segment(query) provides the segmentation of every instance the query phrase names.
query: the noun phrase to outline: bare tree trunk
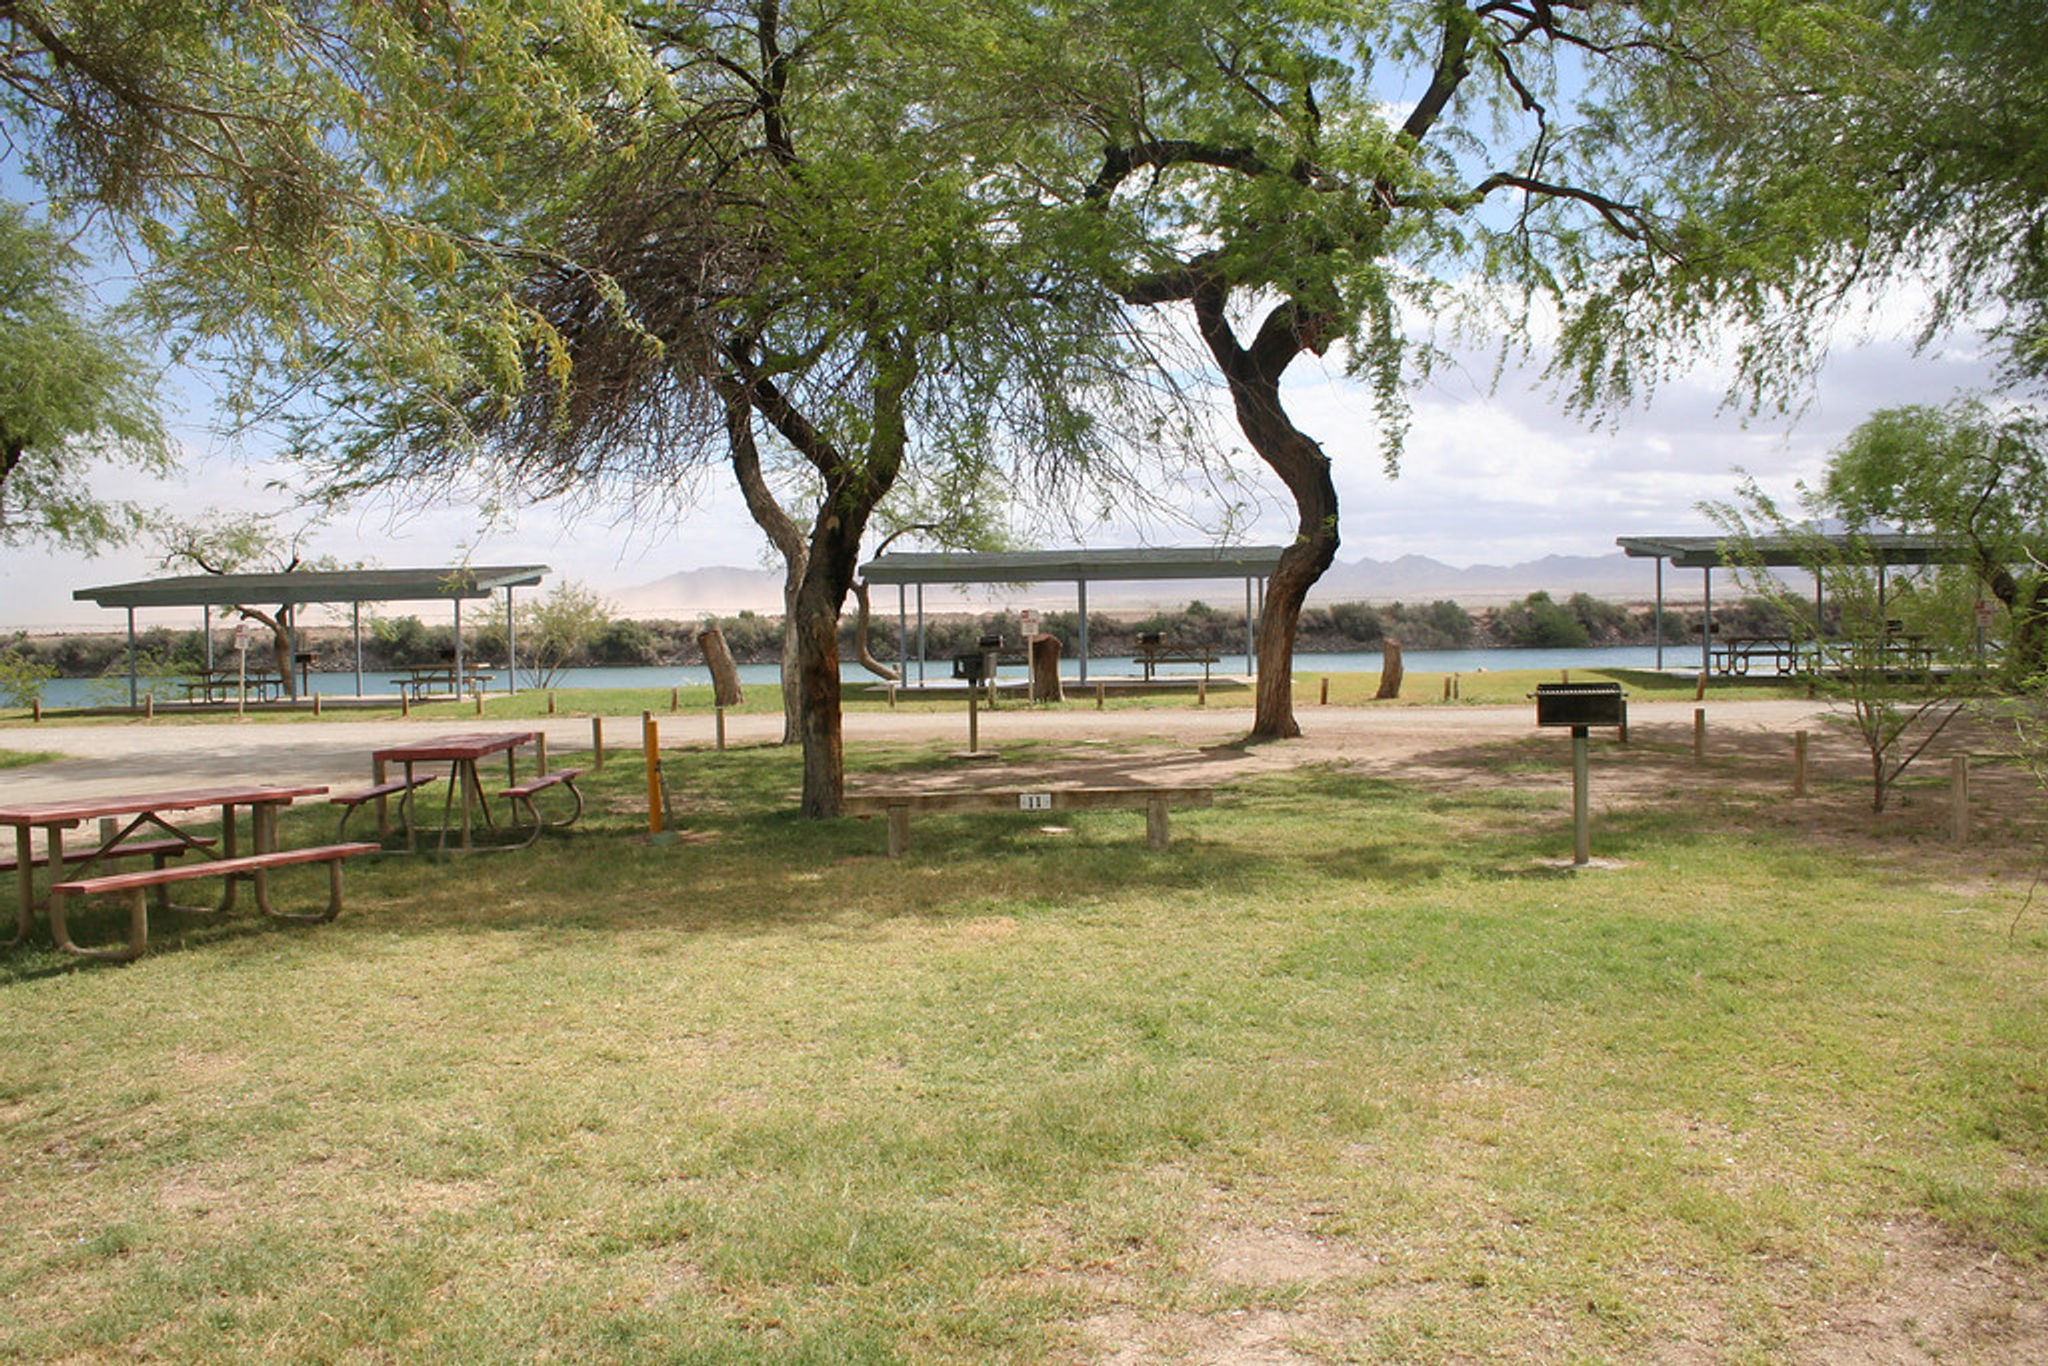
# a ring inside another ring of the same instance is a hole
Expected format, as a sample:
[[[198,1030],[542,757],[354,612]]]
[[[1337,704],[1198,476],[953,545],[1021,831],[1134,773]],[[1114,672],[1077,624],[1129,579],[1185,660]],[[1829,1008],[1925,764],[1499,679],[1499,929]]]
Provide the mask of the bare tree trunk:
[[[1318,443],[1293,425],[1281,402],[1280,379],[1289,363],[1303,350],[1321,351],[1327,340],[1321,333],[1322,320],[1288,302],[1269,312],[1249,349],[1238,342],[1226,316],[1228,287],[1212,281],[1195,290],[1192,299],[1202,337],[1226,378],[1241,431],[1257,454],[1280,476],[1294,498],[1297,511],[1296,539],[1282,553],[1271,578],[1255,638],[1258,667],[1252,739],[1290,738],[1301,734],[1292,706],[1292,657],[1305,596],[1334,561],[1339,544],[1337,498],[1329,461]]]
[[[871,652],[870,639],[871,606],[869,586],[864,579],[856,579],[852,586],[857,605],[857,617],[854,636],[858,662],[872,674],[892,682],[901,680],[897,670],[876,660]]]
[[[1398,699],[1404,678],[1404,667],[1400,642],[1386,638],[1382,643],[1383,662],[1376,700]]]
[[[721,630],[714,626],[699,632],[697,640],[713,682],[715,705],[721,707],[740,706],[745,701],[736,666]]]
[[[729,459],[751,516],[784,561],[781,685],[785,726],[782,744],[797,743],[801,737],[802,688],[799,678],[800,651],[796,625],[799,594],[806,570],[809,551],[799,526],[776,501],[763,476],[753,429],[753,412],[746,387],[731,376],[720,379],[719,388],[725,401]]]

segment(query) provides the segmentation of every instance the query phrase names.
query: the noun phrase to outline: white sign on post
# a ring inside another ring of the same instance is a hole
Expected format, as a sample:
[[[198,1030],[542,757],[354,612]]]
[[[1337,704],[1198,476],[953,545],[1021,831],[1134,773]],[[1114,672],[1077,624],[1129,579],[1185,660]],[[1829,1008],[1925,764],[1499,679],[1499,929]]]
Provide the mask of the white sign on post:
[[[1024,641],[1028,643],[1039,631],[1039,613],[1034,609],[1021,609],[1019,615],[1020,631]]]

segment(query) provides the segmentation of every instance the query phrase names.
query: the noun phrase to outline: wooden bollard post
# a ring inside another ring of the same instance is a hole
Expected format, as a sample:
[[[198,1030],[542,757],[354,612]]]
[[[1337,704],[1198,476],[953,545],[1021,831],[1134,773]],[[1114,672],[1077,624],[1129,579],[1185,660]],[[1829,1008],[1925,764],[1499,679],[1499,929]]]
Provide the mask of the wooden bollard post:
[[[1320,680],[1319,699],[1319,705],[1328,706],[1329,700],[1330,678],[1326,675]]]
[[[1096,708],[1099,712],[1106,708],[1106,684],[1098,681],[1095,688],[1095,696]]]
[[[643,749],[646,771],[649,829],[651,834],[660,834],[664,827],[657,723],[651,711],[643,711]]]
[[[545,732],[535,732],[537,773],[543,776],[550,771],[548,756],[547,736]]]
[[[1207,681],[1205,678],[1202,683],[1198,686],[1198,706],[1206,707]]]
[[[143,698],[144,704],[144,716],[146,720],[153,720],[154,714],[154,698],[153,693],[145,693]]]
[[[1708,676],[1705,671],[1699,671],[1697,675],[1695,701],[1703,700],[1706,691]]]
[[[547,714],[551,716],[557,714],[557,697],[554,691],[550,690],[547,695]]]
[[[1705,708],[1696,708],[1694,714],[1694,762],[1702,762],[1705,756],[1707,736],[1707,714]]]
[[[726,708],[720,706],[715,708],[715,741],[717,750],[723,752],[726,748]]]
[[[593,771],[601,770],[604,763],[604,751],[603,720],[601,716],[593,716],[591,720],[593,761],[592,762]]]
[[[1795,731],[1794,744],[1794,773],[1793,794],[1795,798],[1804,798],[1808,792],[1809,734],[1806,730]]]
[[[1461,700],[1461,675],[1454,673],[1452,677],[1452,696],[1453,700]]]
[[[39,723],[42,719],[42,705],[40,697],[32,699],[32,720]]]
[[[312,695],[311,699],[312,703],[312,713],[317,718],[321,716],[322,712],[322,694],[316,691]]]
[[[1452,677],[1446,676],[1443,681],[1442,690],[1442,700],[1446,702],[1450,701],[1452,697]]]
[[[1959,844],[1967,842],[1969,835],[1969,762],[1967,754],[1959,754],[1951,758],[1952,791],[1951,798],[1951,836],[1953,841]]]
[[[677,687],[672,687],[671,695],[670,708],[671,713],[679,712],[679,686]]]
[[[474,691],[474,710],[476,715],[481,716],[484,714],[484,695],[481,689]]]
[[[1569,668],[1560,668],[1560,682],[1567,685],[1570,683],[1570,672]]]
[[[401,693],[401,715],[405,717],[409,717],[411,708],[411,697],[410,693]]]
[[[892,711],[897,710],[897,684],[892,680],[886,686],[887,708]],[[720,713],[722,719],[722,707]]]

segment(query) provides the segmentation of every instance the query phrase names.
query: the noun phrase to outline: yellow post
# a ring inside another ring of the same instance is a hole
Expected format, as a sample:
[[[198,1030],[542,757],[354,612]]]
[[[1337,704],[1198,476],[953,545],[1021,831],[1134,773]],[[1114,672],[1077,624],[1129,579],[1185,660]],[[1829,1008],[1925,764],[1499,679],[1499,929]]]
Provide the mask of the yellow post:
[[[643,743],[646,771],[650,834],[660,834],[664,827],[664,814],[662,805],[658,737],[658,726],[651,711],[643,711]]]

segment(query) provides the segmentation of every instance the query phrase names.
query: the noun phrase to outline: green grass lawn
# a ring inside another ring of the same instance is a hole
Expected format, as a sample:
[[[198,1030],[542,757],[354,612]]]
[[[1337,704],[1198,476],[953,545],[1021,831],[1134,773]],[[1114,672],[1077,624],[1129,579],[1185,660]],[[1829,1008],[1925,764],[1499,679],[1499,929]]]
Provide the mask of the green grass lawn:
[[[1654,1359],[1779,1360],[1823,1340],[1843,1308],[1884,1291],[1902,1239],[1923,1257],[1989,1257],[2038,1287],[2048,1224],[2048,912],[2028,899],[2039,828],[2015,819],[1964,853],[1939,843],[1936,793],[1911,789],[1882,821],[1848,787],[1799,812],[1733,759],[1701,772],[1651,745],[1601,750],[1595,853],[1620,866],[1571,876],[1548,862],[1570,850],[1569,782],[1542,738],[1475,753],[1449,778],[1314,768],[1225,788],[1215,808],[1175,815],[1170,850],[1147,850],[1142,812],[1019,815],[919,817],[910,858],[886,860],[881,822],[806,823],[792,816],[797,756],[765,748],[669,755],[683,833],[650,843],[636,759],[593,776],[590,821],[523,854],[357,861],[343,918],[323,928],[160,918],[151,956],[126,969],[76,963],[37,946],[1,952],[0,1357],[350,1360],[891,1361],[1290,1360]],[[941,747],[852,748],[850,769],[899,777],[948,763]],[[325,810],[296,817],[287,840],[326,839]],[[121,916],[108,907],[79,932],[113,939]]]

